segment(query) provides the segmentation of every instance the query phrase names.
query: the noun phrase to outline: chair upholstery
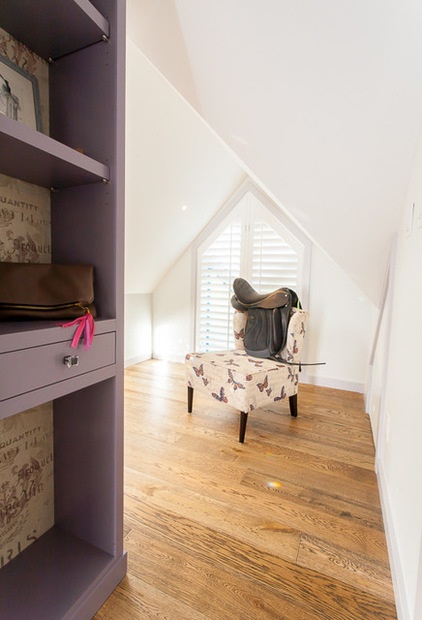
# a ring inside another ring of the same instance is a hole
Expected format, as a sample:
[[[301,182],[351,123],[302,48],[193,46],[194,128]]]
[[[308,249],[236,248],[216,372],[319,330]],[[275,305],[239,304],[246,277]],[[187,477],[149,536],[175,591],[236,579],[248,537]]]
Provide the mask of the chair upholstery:
[[[233,319],[235,350],[204,353],[194,352],[186,355],[185,363],[188,392],[188,412],[192,411],[194,389],[208,394],[218,402],[231,405],[241,412],[239,440],[243,444],[248,413],[252,411],[289,398],[290,412],[293,417],[297,417],[297,396],[299,380],[299,366],[307,325],[308,313],[302,310],[293,309],[289,322],[286,344],[282,352],[283,359],[296,365],[287,364],[269,359],[256,358],[248,355],[244,349],[243,339],[247,313],[235,312]]]

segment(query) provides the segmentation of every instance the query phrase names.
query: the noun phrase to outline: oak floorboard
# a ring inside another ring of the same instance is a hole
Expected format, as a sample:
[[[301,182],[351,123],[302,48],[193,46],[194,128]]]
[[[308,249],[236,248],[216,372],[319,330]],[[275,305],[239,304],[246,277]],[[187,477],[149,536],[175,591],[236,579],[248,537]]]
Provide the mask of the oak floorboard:
[[[127,488],[127,504],[133,501],[129,519],[130,524],[135,518],[137,523],[141,520],[139,510],[139,498],[142,498],[142,509],[163,511],[169,506],[179,514],[189,514],[192,520],[204,527],[215,529],[224,534],[240,541],[245,540],[254,541],[255,545],[261,549],[272,552],[275,546],[283,558],[294,561],[297,557],[301,533],[296,529],[283,524],[280,520],[273,518],[264,511],[252,510],[246,510],[240,503],[235,505],[229,498],[223,500],[207,495],[199,490],[193,491],[180,486],[176,489],[171,485],[155,478],[143,476],[138,485]]]
[[[394,596],[389,568],[381,563],[368,558],[368,555],[361,555],[336,546],[329,542],[325,542],[302,534],[297,561],[298,565],[313,569],[337,579],[341,566],[341,580],[370,593],[381,597],[394,604]]]
[[[343,522],[359,524],[367,528],[373,528],[384,532],[381,511],[368,503],[363,503],[356,500],[352,501],[349,497],[343,498],[336,495],[330,491],[326,492],[316,491],[313,487],[299,485],[289,480],[288,475],[282,477],[272,474],[271,478],[256,470],[247,470],[241,483],[249,488],[254,487],[259,490],[263,488],[270,489],[271,493],[278,495],[280,505],[293,504],[305,510],[317,510],[343,519]]]
[[[315,406],[305,406],[302,401],[301,395],[309,386],[305,385],[300,387],[299,398],[299,416],[295,420],[290,417],[288,403],[283,402],[269,408],[256,410],[248,417],[248,431],[254,429],[254,434],[248,433],[248,444],[254,438],[260,442],[273,441],[277,438],[281,442],[299,443],[305,439],[308,443],[313,445],[316,454],[324,453],[329,454],[335,451],[340,451],[346,462],[351,457],[359,466],[361,458],[372,470],[374,465],[374,449],[370,425],[367,416],[362,416],[363,405],[361,411],[362,423],[355,427],[352,420],[348,426],[339,421],[335,411],[331,416],[324,419],[318,419]],[[201,427],[204,423],[205,428],[219,428],[222,420],[228,420],[235,429],[238,425],[239,414],[228,405],[220,405],[219,409],[215,409],[210,402],[209,397],[201,393],[195,393],[192,416]]]
[[[287,497],[280,492],[282,488],[267,488],[268,477],[261,477],[258,484],[248,484],[240,483],[235,487],[229,476],[219,475],[217,480],[207,468],[198,472],[191,467],[180,464],[173,464],[171,469],[162,462],[158,464],[151,462],[145,450],[143,467],[144,472],[156,479],[165,481],[167,486],[166,499],[162,500],[163,487],[147,489],[146,493],[154,494],[156,502],[179,502],[186,507],[187,498],[181,499],[180,485],[186,490],[195,491],[202,500],[197,503],[202,507],[201,518],[208,514],[213,501],[219,501],[223,513],[225,508],[228,516],[236,517],[235,523],[239,522],[239,514],[246,511],[250,521],[254,519],[258,527],[288,534],[295,530],[333,542],[356,553],[368,553],[381,562],[387,562],[384,532],[352,518],[353,513],[335,514],[324,506],[313,507],[293,496]],[[140,485],[134,487],[134,475],[131,483],[127,483],[126,488],[131,497],[143,495]],[[225,522],[221,519],[217,522],[219,527]],[[280,548],[286,553],[284,545]]]
[[[305,504],[295,496],[286,497],[282,494],[284,480],[296,482],[296,473],[294,469],[286,472],[285,466],[279,469],[275,467],[271,473],[252,472],[240,462],[226,461],[212,455],[212,446],[209,455],[203,447],[195,453],[179,450],[177,442],[168,460],[168,446],[150,439],[143,445],[138,443],[138,448],[143,460],[143,472],[168,482],[176,494],[178,485],[183,484],[185,488],[204,492],[204,488],[208,489],[208,494],[221,499],[228,506],[232,505],[241,509],[247,501],[247,509],[250,513],[276,521],[282,526],[297,529],[312,536],[318,536],[349,548],[355,552],[367,551],[379,560],[386,557],[385,537],[383,532],[351,520],[348,512],[338,515],[334,514],[324,506],[315,507]],[[313,487],[314,480],[310,474],[308,480],[302,473],[299,479],[305,489],[309,484],[315,496],[321,498],[322,491]],[[127,448],[127,466],[134,468],[138,459],[138,451]],[[268,482],[277,482],[281,487],[268,488]],[[373,494],[373,500],[377,502],[377,495]],[[330,492],[330,485],[325,485]]]
[[[239,412],[195,392],[193,414],[187,414],[184,365],[151,360],[125,370],[125,547],[128,552],[128,574],[95,616],[95,620],[157,619],[184,620],[397,620],[374,464],[374,448],[369,421],[361,394],[305,385],[299,387],[299,417],[292,420],[286,403],[250,414],[244,444],[238,444]]]
[[[173,512],[151,511],[148,517],[130,532],[129,538],[137,544],[142,552],[148,550],[148,558],[144,558],[138,570],[145,580],[148,565],[155,553],[168,560],[172,558],[170,565],[176,561],[176,566],[161,566],[161,572],[174,577],[175,573],[189,570],[182,600],[186,603],[197,589],[206,589],[212,597],[218,595],[226,614],[222,618],[238,618],[239,608],[246,618],[297,618],[301,617],[326,618],[333,620],[364,620],[381,617],[385,620],[395,618],[394,605],[382,598],[316,571],[308,569],[246,544],[213,530],[201,526]],[[161,584],[167,593],[180,596],[180,586],[176,587],[171,581]],[[200,599],[195,602],[201,613],[210,613],[209,603]],[[268,607],[270,593],[278,597],[278,605]],[[280,611],[289,603],[293,610],[281,617]],[[233,601],[231,594],[243,592],[243,599]],[[255,600],[260,598],[260,605],[255,604],[250,608],[250,596]],[[152,572],[152,578],[156,580],[159,561]],[[218,587],[210,585],[210,581],[219,580]]]
[[[356,553],[367,553],[381,562],[387,562],[387,552],[384,532],[357,522],[348,518],[348,514],[342,515],[336,515],[324,507],[312,507],[297,501],[294,498],[290,500],[284,499],[279,502],[278,517],[283,524],[296,528],[300,531],[311,536],[318,536],[325,540],[329,540]],[[266,495],[260,499],[263,503],[267,502],[268,491],[265,487],[269,477],[264,476],[255,487],[261,495]],[[278,495],[278,487],[276,486],[269,491],[274,495]],[[279,483],[279,478],[274,478],[271,483]]]
[[[131,619],[154,620],[158,619],[163,620],[209,620],[209,617],[181,602],[175,596],[169,596],[162,590],[136,576],[136,568],[132,569],[130,557],[128,574],[95,616],[95,620],[122,620]]]
[[[167,539],[155,531],[141,526],[130,538],[127,542],[128,553],[132,556],[132,569],[136,575],[148,583],[152,583],[166,594],[185,604],[195,608],[199,613],[213,620],[249,619],[264,620],[315,620],[315,614],[303,608],[300,600],[291,602],[261,582],[249,578],[216,561],[211,553],[205,558],[200,554],[191,552],[176,541]]]

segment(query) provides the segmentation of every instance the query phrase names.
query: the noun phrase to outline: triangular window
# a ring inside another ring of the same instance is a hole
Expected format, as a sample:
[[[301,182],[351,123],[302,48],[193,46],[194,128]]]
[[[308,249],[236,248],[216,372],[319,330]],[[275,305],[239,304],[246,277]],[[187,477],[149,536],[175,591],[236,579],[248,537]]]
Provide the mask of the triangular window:
[[[256,188],[248,183],[220,214],[218,225],[208,226],[197,246],[197,286],[196,339],[195,348],[202,351],[234,349],[232,322],[233,309],[230,303],[233,281],[237,276],[245,277],[258,292],[266,293],[282,286],[294,289],[303,303],[307,293],[306,279],[309,256],[310,243],[269,199]]]

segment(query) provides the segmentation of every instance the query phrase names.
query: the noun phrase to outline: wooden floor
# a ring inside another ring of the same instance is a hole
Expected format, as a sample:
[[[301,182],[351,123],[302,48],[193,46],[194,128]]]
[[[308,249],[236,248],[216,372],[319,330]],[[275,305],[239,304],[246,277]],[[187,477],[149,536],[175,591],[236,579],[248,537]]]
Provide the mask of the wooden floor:
[[[233,409],[195,392],[193,414],[187,414],[183,365],[150,360],[126,370],[125,543],[129,560],[128,575],[97,614],[95,620],[157,619],[184,620],[339,620],[394,619],[396,615],[374,466],[374,450],[368,417],[364,413],[362,395],[301,384],[299,394],[299,417],[292,419],[286,403],[250,414],[244,445],[238,444],[238,413]]]

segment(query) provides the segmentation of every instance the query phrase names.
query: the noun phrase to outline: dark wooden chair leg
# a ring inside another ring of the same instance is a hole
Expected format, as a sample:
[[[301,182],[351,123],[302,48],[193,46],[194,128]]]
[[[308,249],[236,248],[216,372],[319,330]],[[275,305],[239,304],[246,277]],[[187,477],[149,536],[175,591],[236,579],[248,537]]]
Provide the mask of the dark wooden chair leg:
[[[244,440],[247,422],[248,417],[248,413],[246,412],[241,411],[240,414],[240,423],[239,438],[239,442],[244,444]]]
[[[297,400],[297,394],[295,394],[291,396],[290,395],[289,400],[290,412],[292,417],[297,417],[298,413]]]
[[[188,386],[187,387],[187,401],[188,413],[190,413],[192,412],[193,402],[193,394],[194,390],[192,387]]]

